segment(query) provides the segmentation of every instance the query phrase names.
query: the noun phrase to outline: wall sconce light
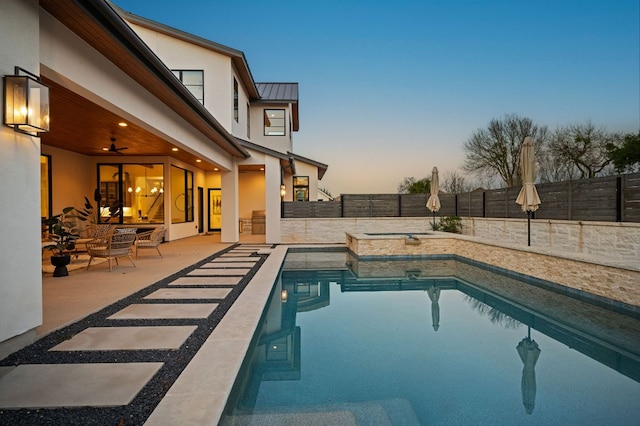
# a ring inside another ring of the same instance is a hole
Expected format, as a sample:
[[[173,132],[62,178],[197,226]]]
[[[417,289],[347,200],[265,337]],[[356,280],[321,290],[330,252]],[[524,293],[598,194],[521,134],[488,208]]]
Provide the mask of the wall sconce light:
[[[280,194],[281,198],[284,198],[286,195],[286,188],[284,184],[281,184],[280,189]]]
[[[39,137],[41,133],[49,132],[50,117],[49,114],[49,87],[41,83],[39,77],[19,67],[15,67],[15,75],[6,75],[3,79],[4,105],[4,124],[14,129],[14,131]]]
[[[285,289],[284,288],[281,292],[281,301],[282,303],[286,303],[288,299],[288,291]]]

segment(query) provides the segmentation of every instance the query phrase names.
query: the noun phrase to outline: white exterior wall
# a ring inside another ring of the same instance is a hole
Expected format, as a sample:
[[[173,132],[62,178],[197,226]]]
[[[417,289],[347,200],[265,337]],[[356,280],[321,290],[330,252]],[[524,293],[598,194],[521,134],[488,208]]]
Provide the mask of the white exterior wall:
[[[13,340],[35,338],[34,328],[42,323],[42,297],[40,215],[40,139],[17,133],[5,126],[0,126],[0,182],[0,197],[4,206],[0,210],[0,253],[0,342],[5,342],[0,349],[0,358],[10,352],[8,339],[23,335]],[[2,32],[0,39],[0,75],[14,75],[14,65],[37,74],[40,72],[39,49],[39,9],[37,0],[3,0],[0,21]],[[4,97],[1,108],[4,117]]]
[[[235,67],[233,67],[232,74],[233,74],[230,82],[231,86],[230,98],[231,102],[230,107],[233,111],[233,78],[235,78],[238,83],[238,119],[237,123],[233,118],[231,121],[231,133],[235,136],[247,140],[251,140],[247,134],[247,105],[249,98],[246,90],[241,80],[237,74]]]
[[[292,152],[293,148],[291,126],[291,104],[269,104],[259,103],[251,105],[251,140],[252,142],[273,150],[283,153]],[[264,136],[264,109],[285,109],[285,136]]]
[[[166,65],[169,69],[184,70],[204,70],[204,105],[228,132],[233,134],[233,81],[232,62],[230,57],[204,48],[134,24],[128,23],[140,37]],[[236,77],[240,87],[242,82]],[[244,122],[241,114],[240,119]],[[239,100],[242,102],[242,95]]]

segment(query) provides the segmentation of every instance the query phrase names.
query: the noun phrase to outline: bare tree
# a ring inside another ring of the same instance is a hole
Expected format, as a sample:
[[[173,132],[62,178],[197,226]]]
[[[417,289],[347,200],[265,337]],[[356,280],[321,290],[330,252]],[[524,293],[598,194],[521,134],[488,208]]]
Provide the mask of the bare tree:
[[[537,177],[541,183],[556,182],[579,179],[581,173],[573,163],[568,163],[554,155],[547,144],[537,157],[538,168],[537,173]]]
[[[526,136],[532,136],[538,152],[547,136],[547,127],[535,125],[531,119],[519,116],[515,114],[510,114],[501,119],[493,119],[486,129],[478,129],[464,145],[466,156],[462,169],[478,176],[497,176],[502,179],[507,186],[517,186],[521,184],[519,161],[520,148]]]
[[[575,124],[556,129],[551,136],[548,147],[550,153],[558,163],[567,169],[574,166],[578,171],[578,178],[592,178],[599,174],[605,173],[611,161],[607,147],[618,144],[620,138],[607,132],[603,127],[595,127],[590,120],[583,124]]]
[[[451,172],[447,172],[443,173],[443,177],[441,185],[442,190],[448,193],[455,194],[470,191],[473,189],[467,181],[465,177],[457,171],[455,170]]]

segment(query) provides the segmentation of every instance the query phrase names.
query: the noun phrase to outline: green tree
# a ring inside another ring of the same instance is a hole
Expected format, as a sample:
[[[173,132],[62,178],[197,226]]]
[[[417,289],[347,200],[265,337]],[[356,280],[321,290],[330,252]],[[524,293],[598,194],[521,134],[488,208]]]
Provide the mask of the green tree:
[[[637,135],[632,133],[625,135],[620,146],[617,146],[613,143],[609,143],[607,146],[608,155],[618,173],[640,171],[640,131]]]
[[[413,194],[430,193],[430,178],[425,178],[418,180],[413,177],[405,177],[402,183],[398,184],[398,193],[403,194]]]
[[[535,125],[531,119],[514,114],[510,114],[501,119],[492,119],[486,129],[478,129],[465,144],[466,158],[462,169],[478,176],[498,177],[502,179],[507,186],[517,186],[521,184],[519,160],[520,149],[526,136],[533,137],[536,147],[536,151],[540,149],[547,137],[547,127]]]

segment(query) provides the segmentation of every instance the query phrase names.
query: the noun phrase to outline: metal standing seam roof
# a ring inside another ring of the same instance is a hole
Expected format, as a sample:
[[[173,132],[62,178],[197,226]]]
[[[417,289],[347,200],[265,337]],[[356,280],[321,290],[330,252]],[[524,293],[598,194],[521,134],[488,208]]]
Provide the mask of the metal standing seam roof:
[[[298,83],[256,83],[256,87],[260,96],[258,102],[265,103],[292,103],[292,117],[293,131],[299,131],[298,93]]]
[[[298,83],[255,83],[260,96],[260,101],[279,101],[298,102]]]

